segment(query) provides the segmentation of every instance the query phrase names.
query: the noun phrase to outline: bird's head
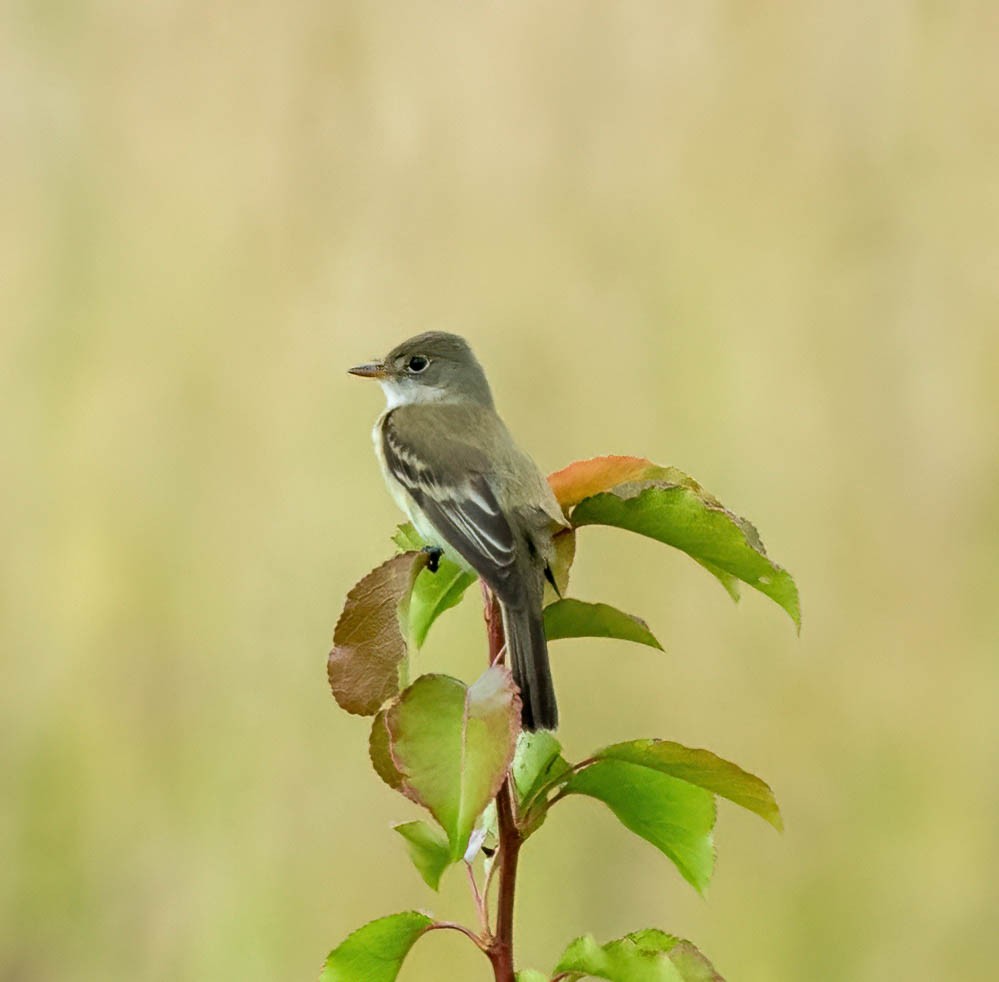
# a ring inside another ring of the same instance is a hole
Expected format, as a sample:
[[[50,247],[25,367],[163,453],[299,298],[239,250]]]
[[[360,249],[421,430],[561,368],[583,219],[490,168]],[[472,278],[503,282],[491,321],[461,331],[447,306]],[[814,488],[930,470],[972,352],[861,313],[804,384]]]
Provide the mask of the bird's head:
[[[427,332],[409,339],[396,346],[384,359],[351,368],[348,372],[358,376],[377,379],[385,391],[390,407],[421,402],[468,401],[492,407],[492,396],[484,373],[467,342],[458,335],[441,332]]]

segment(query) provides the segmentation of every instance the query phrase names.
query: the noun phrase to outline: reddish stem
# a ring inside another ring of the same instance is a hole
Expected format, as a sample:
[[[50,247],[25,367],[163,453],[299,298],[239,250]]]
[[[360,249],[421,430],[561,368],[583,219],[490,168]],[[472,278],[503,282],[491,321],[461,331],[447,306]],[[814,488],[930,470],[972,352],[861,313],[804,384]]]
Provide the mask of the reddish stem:
[[[489,952],[493,965],[496,982],[514,982],[513,932],[515,891],[518,862],[522,839],[513,813],[512,790],[508,779],[504,783],[497,797],[497,807],[499,834],[499,892],[495,935]]]
[[[523,841],[516,819],[512,785],[508,774],[496,798],[498,825],[498,852],[499,888],[496,929],[487,948],[487,953],[493,966],[495,982],[514,982],[513,932],[515,891],[519,854]],[[483,589],[490,664],[500,664],[505,641],[502,619],[497,600],[483,583]]]

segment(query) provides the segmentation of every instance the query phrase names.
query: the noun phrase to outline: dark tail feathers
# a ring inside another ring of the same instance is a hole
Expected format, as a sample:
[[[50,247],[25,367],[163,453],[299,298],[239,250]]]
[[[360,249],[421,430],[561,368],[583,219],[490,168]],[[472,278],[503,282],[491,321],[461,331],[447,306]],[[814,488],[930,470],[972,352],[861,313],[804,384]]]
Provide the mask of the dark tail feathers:
[[[558,712],[549,661],[541,608],[526,607],[516,608],[503,605],[502,609],[509,663],[515,681],[520,689],[522,704],[522,720],[524,728],[529,731],[557,729]]]

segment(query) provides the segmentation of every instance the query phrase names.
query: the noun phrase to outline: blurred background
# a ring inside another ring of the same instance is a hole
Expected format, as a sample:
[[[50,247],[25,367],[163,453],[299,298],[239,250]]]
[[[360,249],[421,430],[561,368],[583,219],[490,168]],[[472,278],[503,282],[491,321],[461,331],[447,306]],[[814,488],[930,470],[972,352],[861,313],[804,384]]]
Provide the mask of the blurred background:
[[[772,556],[798,578],[805,629],[751,590],[737,608],[706,572],[666,547],[604,528],[582,531],[573,593],[645,616],[668,652],[605,641],[559,642],[552,651],[570,757],[615,740],[655,735],[713,749],[771,781],[785,812],[785,834],[722,802],[716,875],[706,901],[596,801],[567,801],[524,852],[518,914],[520,963],[548,969],[570,938],[590,930],[602,941],[650,925],[693,939],[730,980],[993,979],[991,935],[999,905],[999,560],[999,9],[988,3],[519,4],[81,2],[5,4],[0,31],[0,390],[3,394],[0,779],[0,980],[313,979],[329,949],[368,918],[416,907],[471,921],[463,877],[452,870],[437,897],[418,878],[389,824],[419,816],[368,769],[366,721],[340,713],[326,688],[325,657],[345,591],[388,554],[398,515],[381,482],[368,435],[383,398],[344,370],[429,327],[465,333],[489,371],[501,412],[545,471],[599,453],[634,453],[683,468],[759,528]],[[420,666],[474,678],[485,656],[473,594],[433,631]],[[401,980],[487,980],[489,968],[460,936],[435,934],[415,947]]]

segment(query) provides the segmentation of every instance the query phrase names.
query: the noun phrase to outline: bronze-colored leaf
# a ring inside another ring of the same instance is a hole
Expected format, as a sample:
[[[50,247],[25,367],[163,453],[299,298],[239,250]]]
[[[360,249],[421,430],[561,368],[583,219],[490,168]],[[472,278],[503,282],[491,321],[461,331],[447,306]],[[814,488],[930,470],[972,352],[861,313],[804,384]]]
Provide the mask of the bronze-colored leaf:
[[[386,710],[382,709],[375,715],[369,739],[369,757],[375,771],[388,786],[395,790],[402,790],[403,778],[391,756],[390,737],[386,721]]]
[[[399,693],[401,685],[400,672],[404,670],[408,652],[407,606],[415,576],[427,563],[426,553],[408,552],[392,558],[366,575],[350,592],[334,633],[334,645],[328,657],[328,676],[332,692],[339,705],[348,712],[360,715],[373,715],[385,701]]]

